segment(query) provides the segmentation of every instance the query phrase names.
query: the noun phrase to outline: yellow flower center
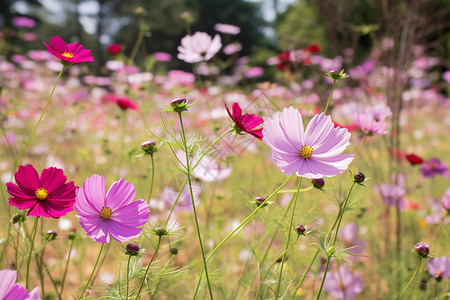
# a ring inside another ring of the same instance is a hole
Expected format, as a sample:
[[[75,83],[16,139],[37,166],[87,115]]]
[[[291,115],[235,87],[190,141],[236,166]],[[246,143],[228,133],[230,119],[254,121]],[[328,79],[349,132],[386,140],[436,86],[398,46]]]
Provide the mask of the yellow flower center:
[[[63,56],[69,58],[73,58],[74,56],[74,54],[69,52],[65,52],[61,54]]]
[[[113,211],[108,207],[103,207],[100,213],[100,217],[105,220],[110,220],[113,213]]]
[[[44,188],[39,188],[35,191],[35,195],[38,200],[43,200],[47,199],[48,195],[48,191]]]
[[[301,157],[306,159],[311,157],[313,150],[314,149],[307,145],[305,145],[301,147],[300,154]]]

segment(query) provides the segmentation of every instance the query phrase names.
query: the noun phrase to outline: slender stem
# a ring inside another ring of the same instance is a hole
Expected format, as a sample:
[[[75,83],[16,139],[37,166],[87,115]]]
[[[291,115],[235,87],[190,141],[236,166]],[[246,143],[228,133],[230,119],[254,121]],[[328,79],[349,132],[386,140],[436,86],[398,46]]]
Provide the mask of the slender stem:
[[[21,235],[20,232],[20,227],[22,226],[22,222],[18,223],[18,228],[16,244],[15,259],[15,267],[18,272],[18,259],[19,249],[19,245],[20,239],[19,239]]]
[[[71,244],[69,250],[68,255],[64,272],[61,283],[61,288],[59,294],[58,292],[60,300],[62,298],[62,294],[64,289],[65,280],[68,269],[69,264],[72,251],[74,244],[75,238],[73,238],[71,242]]]
[[[294,300],[298,290],[301,286],[307,275],[312,266],[320,251],[318,248],[313,258],[305,271],[305,272],[302,277],[302,278],[296,287],[293,294],[292,299],[293,300]]]
[[[133,63],[136,56],[139,48],[142,43],[145,33],[145,31],[143,27],[142,21],[140,21],[140,26],[139,30],[138,37],[134,46],[132,50],[132,52],[128,60],[128,65],[132,65],[130,64]]]
[[[121,123],[122,121],[122,131],[121,142],[119,158],[117,166],[117,175],[119,178],[121,173],[121,169],[123,158],[123,154],[125,147],[125,143],[126,127],[126,110],[122,110]]]
[[[278,256],[278,258],[273,261],[266,271],[264,275],[261,280],[260,284],[258,286],[257,292],[255,298],[257,300],[259,296],[260,291],[260,287],[261,287],[270,270],[273,266],[278,260],[281,256],[283,259],[281,260],[285,260],[285,256],[288,251],[295,245],[298,240],[300,236],[301,235],[297,235],[297,237],[295,241]]]
[[[317,295],[316,300],[318,300],[320,297],[323,287],[326,277],[326,276],[329,266],[331,258],[331,255],[328,255],[327,258],[326,266],[324,272],[324,273],[321,284],[319,291]]]
[[[359,147],[355,154],[354,153],[354,158],[356,158],[356,157],[360,152],[362,149],[364,145],[367,140],[368,136],[369,135],[365,134]]]
[[[186,169],[190,195],[193,210],[194,218],[198,239],[200,246],[202,256],[203,264],[203,269],[205,270],[205,274],[207,282],[210,298],[213,299],[213,296],[207,268],[204,250],[199,226],[194,197],[192,188],[191,175],[191,170],[189,160],[189,156],[183,122],[181,112],[178,113],[181,127],[181,135],[185,152],[186,160]],[[201,280],[201,277],[198,278]]]
[[[406,291],[409,287],[417,274],[420,268],[421,263],[422,259],[422,257],[419,257],[419,261],[417,265],[416,269],[413,275],[408,283],[405,287],[401,294],[397,299],[398,300],[400,300],[402,298]]]
[[[22,157],[24,153],[35,133],[45,113],[54,93],[56,87],[63,73],[67,67],[68,66],[63,66],[63,67],[59,74],[51,92],[44,107],[39,119],[34,128],[32,132],[24,145],[17,156],[14,163],[14,168],[12,173],[14,174]]]
[[[105,243],[102,243],[99,253],[90,276],[83,289],[81,292],[80,297],[78,298],[79,300],[83,299],[84,292],[85,292],[89,285],[94,274],[103,250]]]
[[[178,202],[182,192],[187,183],[188,179],[187,177],[182,185],[180,190],[177,196],[177,197],[172,205],[165,223],[164,228],[166,228],[170,219],[172,213]]]
[[[295,174],[296,173],[294,173],[285,180],[287,181],[284,182],[271,194],[243,221],[229,234],[221,241],[209,255],[207,259],[206,258],[206,262],[210,262],[209,261],[212,257],[221,247],[229,239],[242,227],[250,221],[264,205],[279,192],[289,181]],[[201,280],[201,275],[202,277],[203,269],[200,274],[195,293],[193,298],[195,299],[198,292]]]
[[[300,176],[298,185],[297,192],[295,195],[293,200],[294,200],[292,212],[288,229],[288,235],[286,243],[285,249],[288,249],[291,235],[291,231],[293,227],[293,221],[297,204],[303,177],[301,177]],[[277,285],[275,293],[275,299],[278,299],[278,296],[281,284],[283,268],[284,268],[284,264],[286,257],[282,255],[282,258],[279,276],[278,278]]]
[[[30,247],[29,254],[27,262],[26,281],[26,289],[29,289],[29,274],[31,259],[34,246],[35,239],[37,231],[37,227],[39,219],[39,218],[36,217],[34,223],[34,225],[32,231],[32,239]]]
[[[344,202],[343,206],[338,217],[338,221],[336,230],[332,246],[334,246],[336,242],[340,225],[349,199],[351,193],[356,183],[357,182],[353,182],[353,183]]]
[[[332,95],[334,91],[336,80],[335,78],[333,81],[333,83],[332,88],[330,94],[325,108],[323,112],[325,115],[326,113],[328,108],[331,100],[332,99]]]
[[[233,129],[229,129],[222,134],[206,148],[203,152],[199,157],[197,160],[197,162],[193,165],[192,170],[194,170],[203,158],[216,143],[224,137],[224,136],[233,131]]]
[[[151,164],[152,170],[150,186],[149,194],[148,198],[147,203],[148,204],[151,198],[153,188],[155,172],[154,163],[154,159],[153,154],[154,153],[150,154],[151,158]]]
[[[151,259],[147,267],[142,280],[140,287],[136,296],[135,300],[138,300],[140,296],[141,291],[143,287],[147,274],[151,265],[158,253],[160,247],[161,241],[161,236],[158,236],[158,242]],[[128,291],[127,294],[128,296]]]
[[[129,255],[128,262],[127,261],[126,279],[127,277],[126,282],[127,282],[126,289],[126,300],[128,300],[129,290],[129,270],[130,262],[132,255]]]

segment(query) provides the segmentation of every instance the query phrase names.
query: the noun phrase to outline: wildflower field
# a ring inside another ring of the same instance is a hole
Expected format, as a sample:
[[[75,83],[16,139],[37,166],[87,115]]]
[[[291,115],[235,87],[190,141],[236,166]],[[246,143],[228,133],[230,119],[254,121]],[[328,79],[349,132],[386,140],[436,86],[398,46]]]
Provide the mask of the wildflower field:
[[[0,223],[0,299],[450,299],[450,155],[450,85],[449,52],[443,58],[402,31],[367,36],[377,41],[356,58],[355,48],[347,47],[337,55],[326,55],[318,42],[274,51],[258,65],[240,53],[242,46],[237,40],[243,29],[234,24],[218,23],[207,32],[194,30],[188,13],[179,17],[187,25],[183,37],[177,41],[176,55],[160,51],[146,52],[141,33],[131,46],[112,42],[102,48],[105,61],[96,71],[91,65],[99,62],[91,49],[75,36],[69,41],[56,32],[42,38],[33,18],[22,16],[14,18],[14,28],[2,28],[0,43]],[[28,42],[42,41],[40,48],[29,49]],[[141,21],[146,19],[141,10],[136,10]],[[151,30],[140,24],[142,32]]]

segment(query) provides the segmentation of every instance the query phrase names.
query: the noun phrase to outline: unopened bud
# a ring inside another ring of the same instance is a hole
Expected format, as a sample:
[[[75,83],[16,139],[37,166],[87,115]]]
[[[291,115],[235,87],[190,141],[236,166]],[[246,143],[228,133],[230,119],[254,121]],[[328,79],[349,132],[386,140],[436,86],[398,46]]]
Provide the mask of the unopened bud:
[[[354,178],[355,182],[360,183],[364,182],[365,179],[365,175],[364,174],[360,172],[356,172],[354,175]]]

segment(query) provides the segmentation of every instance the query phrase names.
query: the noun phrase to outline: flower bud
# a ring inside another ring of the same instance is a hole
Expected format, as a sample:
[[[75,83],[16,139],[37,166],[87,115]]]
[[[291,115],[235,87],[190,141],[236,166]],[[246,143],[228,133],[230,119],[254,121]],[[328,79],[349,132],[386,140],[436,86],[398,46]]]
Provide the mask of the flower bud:
[[[15,214],[11,220],[11,221],[13,224],[22,223],[25,221],[25,215],[21,213],[16,213],[18,214]]]
[[[128,243],[126,246],[126,252],[125,254],[134,256],[139,254],[140,248],[140,246],[136,243]]]
[[[50,241],[51,241],[55,240],[58,235],[55,231],[50,230],[45,234],[44,235],[45,240]]]
[[[311,181],[314,187],[318,189],[322,189],[325,183],[323,178],[319,178],[315,179],[312,179]]]
[[[170,248],[170,253],[173,255],[177,255],[179,252],[178,248],[174,247]]]
[[[170,106],[172,107],[173,111],[177,112],[181,112],[187,110],[187,99],[183,98],[178,98],[176,99],[175,99],[170,102]]]
[[[414,248],[413,252],[417,255],[422,258],[426,258],[429,257],[429,245],[426,243],[420,242],[415,245]]]
[[[333,70],[330,70],[330,71],[323,74],[330,78],[334,80],[337,80],[347,78],[350,76],[345,73],[344,74],[344,70],[339,71]]]
[[[304,235],[306,230],[306,227],[302,225],[298,225],[296,228],[296,232],[300,235]]]
[[[141,149],[147,154],[151,155],[158,150],[156,144],[156,142],[152,141],[146,141],[141,144]]]
[[[255,204],[258,206],[260,206],[266,199],[263,197],[256,197],[255,200]]]
[[[355,182],[360,183],[364,182],[365,179],[365,175],[364,174],[360,172],[356,172],[354,175],[354,178]]]
[[[163,227],[157,227],[153,229],[153,233],[157,235],[158,236],[163,236],[168,234],[167,230]]]

